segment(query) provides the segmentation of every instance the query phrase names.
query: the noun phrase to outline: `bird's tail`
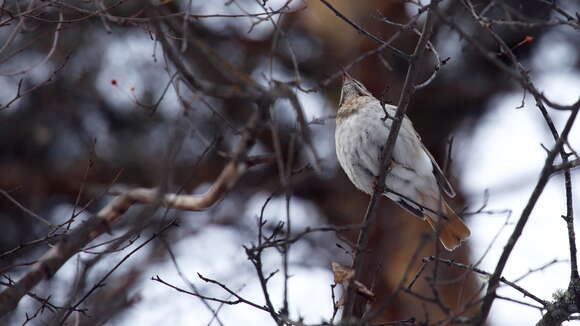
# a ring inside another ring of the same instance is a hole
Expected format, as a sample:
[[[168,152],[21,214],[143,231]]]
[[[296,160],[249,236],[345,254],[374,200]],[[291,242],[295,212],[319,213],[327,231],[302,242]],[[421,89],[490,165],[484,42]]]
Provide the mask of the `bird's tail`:
[[[471,233],[469,229],[458,215],[444,202],[443,204],[444,212],[443,212],[447,219],[438,216],[434,213],[427,216],[425,220],[437,233],[440,241],[447,250],[451,251],[455,249],[464,241],[469,237]]]

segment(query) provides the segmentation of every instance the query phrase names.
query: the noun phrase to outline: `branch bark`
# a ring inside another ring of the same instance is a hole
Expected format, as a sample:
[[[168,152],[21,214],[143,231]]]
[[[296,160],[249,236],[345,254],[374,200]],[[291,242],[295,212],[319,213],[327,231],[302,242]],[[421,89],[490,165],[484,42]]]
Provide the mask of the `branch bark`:
[[[39,283],[43,280],[51,278],[69,259],[94,239],[106,232],[110,232],[112,227],[133,204],[137,203],[161,205],[174,208],[194,211],[206,209],[218,201],[232,188],[247,169],[247,164],[243,158],[252,146],[259,131],[263,127],[267,110],[260,107],[253,114],[248,122],[246,130],[235,151],[232,160],[225,166],[220,175],[209,190],[204,195],[190,195],[160,194],[154,189],[137,189],[128,191],[116,197],[103,208],[97,214],[74,229],[40,258],[25,275],[11,286],[0,292],[0,318],[16,308],[21,299]]]
[[[549,153],[547,157],[539,179],[519,219],[513,232],[504,248],[493,274],[488,283],[487,291],[482,304],[480,317],[475,325],[480,326],[484,324],[487,319],[490,310],[496,295],[496,291],[500,281],[502,272],[505,267],[513,249],[522,233],[532,211],[551,176],[553,168],[553,163],[556,157],[561,151],[575,120],[579,110],[573,110],[569,118],[562,133],[554,147]]]
[[[370,226],[374,217],[379,198],[382,196],[385,190],[385,181],[387,173],[386,167],[391,163],[395,143],[405,114],[411,99],[416,89],[415,82],[417,74],[417,62],[423,55],[432,32],[434,23],[433,19],[432,7],[436,7],[439,1],[432,1],[421,35],[413,53],[409,58],[409,65],[399,101],[397,110],[385,145],[381,154],[381,161],[380,166],[385,167],[376,180],[376,188],[369,202],[363,221],[363,226],[360,230],[355,251],[355,256],[353,265],[355,272],[354,279],[359,281],[362,279],[364,272],[363,268],[366,257],[364,250],[367,246],[370,232]],[[357,296],[354,282],[351,282],[347,288],[346,299],[342,316],[343,323],[358,320],[363,316],[366,299],[361,296]]]

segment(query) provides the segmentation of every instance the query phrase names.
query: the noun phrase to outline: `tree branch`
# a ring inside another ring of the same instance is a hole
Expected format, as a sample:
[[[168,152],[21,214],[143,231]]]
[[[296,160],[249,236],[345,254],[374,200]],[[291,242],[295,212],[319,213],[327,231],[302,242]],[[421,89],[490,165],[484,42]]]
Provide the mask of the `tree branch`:
[[[411,98],[416,89],[415,85],[415,81],[417,74],[417,60],[422,57],[424,53],[433,29],[433,20],[432,7],[436,7],[439,1],[433,1],[430,6],[422,32],[413,54],[409,58],[409,64],[406,76],[398,106],[386,143],[381,154],[380,166],[385,167],[380,173],[376,180],[376,188],[369,202],[363,221],[363,226],[360,230],[355,251],[355,256],[353,265],[355,270],[354,280],[362,280],[365,255],[364,250],[367,246],[370,232],[370,225],[375,213],[379,198],[382,196],[385,190],[385,181],[387,173],[386,167],[391,163],[395,143],[404,117]],[[352,281],[347,289],[346,300],[342,316],[343,321],[349,322],[354,319],[360,319],[363,315],[366,299],[360,296],[356,296],[356,290]]]
[[[489,314],[491,307],[496,296],[496,291],[500,281],[502,272],[506,265],[508,259],[514,247],[522,233],[532,211],[551,176],[553,162],[562,149],[564,144],[573,125],[579,110],[573,110],[560,137],[548,155],[538,181],[531,196],[522,213],[511,236],[508,241],[496,266],[495,270],[488,283],[487,291],[481,309],[481,314],[479,320],[475,325],[480,326],[484,324]]]
[[[116,197],[103,208],[97,214],[74,229],[40,258],[21,279],[11,286],[0,292],[0,318],[16,308],[19,301],[42,280],[50,278],[73,256],[94,239],[106,232],[110,231],[113,224],[120,220],[124,213],[135,203],[142,203],[162,205],[174,208],[190,210],[202,210],[212,205],[224,196],[235,184],[248,168],[243,158],[254,144],[256,136],[264,124],[266,110],[258,107],[249,121],[246,129],[234,153],[233,159],[225,166],[222,172],[212,186],[205,194],[196,196],[192,195],[159,194],[156,189],[138,189],[126,192]]]

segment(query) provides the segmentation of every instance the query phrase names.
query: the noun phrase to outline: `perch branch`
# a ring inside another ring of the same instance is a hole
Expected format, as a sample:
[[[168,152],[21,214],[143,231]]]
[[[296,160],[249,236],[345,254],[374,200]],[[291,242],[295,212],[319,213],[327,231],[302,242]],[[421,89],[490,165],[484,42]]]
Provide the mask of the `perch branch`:
[[[413,54],[410,56],[408,69],[395,116],[385,145],[381,154],[380,166],[386,167],[392,159],[394,146],[406,111],[411,98],[415,91],[415,81],[417,74],[417,60],[422,57],[426,49],[426,46],[433,30],[433,16],[431,7],[437,6],[438,1],[433,1],[430,6],[422,32]],[[364,250],[367,245],[370,232],[370,221],[372,221],[380,197],[384,192],[387,169],[382,169],[376,181],[376,188],[369,202],[363,221],[363,226],[359,232],[353,265],[355,272],[354,280],[361,280],[363,275],[364,260],[365,258]],[[365,298],[356,295],[356,290],[352,281],[347,289],[346,300],[342,316],[343,321],[349,322],[354,319],[360,319],[363,315],[365,303]]]

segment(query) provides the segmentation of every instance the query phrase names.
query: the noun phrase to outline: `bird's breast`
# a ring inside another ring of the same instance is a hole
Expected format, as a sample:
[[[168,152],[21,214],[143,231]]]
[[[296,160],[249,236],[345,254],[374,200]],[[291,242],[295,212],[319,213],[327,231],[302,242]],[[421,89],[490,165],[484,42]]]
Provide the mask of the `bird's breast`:
[[[335,135],[337,157],[341,166],[351,181],[356,187],[365,192],[371,193],[374,179],[379,173],[380,154],[386,140],[388,130],[384,123],[373,115],[369,115],[364,109],[358,111],[338,123]]]

